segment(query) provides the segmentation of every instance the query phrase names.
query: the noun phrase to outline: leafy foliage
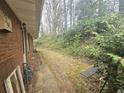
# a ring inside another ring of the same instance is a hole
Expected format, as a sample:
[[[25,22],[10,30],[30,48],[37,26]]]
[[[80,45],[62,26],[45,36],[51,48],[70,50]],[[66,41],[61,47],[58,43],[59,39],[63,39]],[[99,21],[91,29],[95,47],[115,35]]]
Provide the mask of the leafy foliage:
[[[107,52],[116,54],[117,55],[122,56],[123,58],[124,54],[124,51],[123,53],[124,47],[124,37],[123,39],[124,35],[124,34],[116,34],[112,36],[107,36],[101,37],[99,44],[101,48]]]
[[[121,61],[124,61],[120,58],[122,57],[112,54],[108,53],[104,53],[102,54],[98,57],[97,61],[101,62],[96,64],[98,65],[97,66],[99,67],[99,74],[100,74],[105,77],[106,77],[106,81],[111,82],[108,86],[110,86],[108,88],[112,87],[110,88],[116,88],[118,90],[119,89],[121,89],[119,90],[124,89],[124,84],[123,79],[124,81],[123,77],[124,79],[123,68],[124,70],[123,66],[123,62],[121,64]],[[103,65],[104,63],[104,67]],[[103,64],[100,64],[101,63]]]
[[[119,63],[118,65],[118,57],[120,58],[124,56],[124,17],[116,14],[114,14],[110,17],[106,16],[94,19],[88,20],[82,19],[84,20],[80,21],[79,22],[75,27],[70,29],[69,31],[64,33],[64,34],[54,37],[50,37],[46,36],[39,39],[37,44],[46,45],[52,48],[57,49],[64,52],[65,53],[73,55],[75,57],[79,57],[81,58],[82,56],[94,59],[97,61],[97,66],[100,68],[98,72],[103,76],[108,77],[108,81],[112,82],[111,85],[114,88],[120,89],[120,88],[124,89],[124,74],[122,73],[118,73],[118,71],[121,72],[123,72],[124,61],[120,60],[121,66]],[[108,55],[108,53],[111,53],[111,55]],[[117,55],[115,56],[112,55]],[[116,59],[117,57],[117,60],[114,59]]]

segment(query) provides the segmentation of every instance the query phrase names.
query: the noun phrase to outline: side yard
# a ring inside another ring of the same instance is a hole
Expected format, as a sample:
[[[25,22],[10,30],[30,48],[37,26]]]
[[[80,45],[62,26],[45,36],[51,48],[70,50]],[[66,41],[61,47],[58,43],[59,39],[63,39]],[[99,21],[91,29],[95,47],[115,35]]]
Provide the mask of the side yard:
[[[47,64],[51,71],[54,75],[56,78],[58,85],[60,89],[61,93],[96,93],[98,92],[97,85],[96,87],[93,80],[92,83],[86,79],[82,77],[81,77],[80,73],[82,70],[86,70],[87,68],[93,66],[87,63],[89,63],[87,59],[83,59],[83,62],[77,59],[73,59],[71,56],[63,55],[54,51],[49,49],[41,48],[40,50],[39,48],[40,57],[41,55],[44,64]]]

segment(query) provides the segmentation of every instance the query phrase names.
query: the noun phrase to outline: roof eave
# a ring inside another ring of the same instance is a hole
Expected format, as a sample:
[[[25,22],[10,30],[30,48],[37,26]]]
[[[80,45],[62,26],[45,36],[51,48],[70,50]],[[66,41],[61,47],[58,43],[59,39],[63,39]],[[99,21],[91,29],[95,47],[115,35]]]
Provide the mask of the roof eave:
[[[19,20],[27,25],[27,30],[29,34],[30,32],[30,34],[33,38],[37,38],[38,36],[40,24],[41,16],[43,15],[41,15],[43,7],[44,1],[45,0],[6,0],[6,1],[15,14]]]

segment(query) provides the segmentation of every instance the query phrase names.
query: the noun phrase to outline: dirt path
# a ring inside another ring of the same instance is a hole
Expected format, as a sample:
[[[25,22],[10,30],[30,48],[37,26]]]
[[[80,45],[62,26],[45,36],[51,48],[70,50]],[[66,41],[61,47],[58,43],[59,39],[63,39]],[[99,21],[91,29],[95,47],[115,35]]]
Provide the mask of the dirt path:
[[[35,93],[60,93],[60,91],[55,78],[53,74],[51,72],[47,65],[43,64],[40,69],[37,73],[37,80],[35,86]]]
[[[80,83],[78,82],[77,82],[79,78],[78,77],[80,73],[80,71],[83,69],[85,69],[90,66],[89,65],[85,63],[82,64],[79,60],[76,60],[70,57],[71,56],[66,56],[50,50],[46,49],[40,49],[40,54],[43,64],[40,69],[37,73],[37,80],[35,85],[36,89],[35,87],[35,93],[76,93],[75,89],[73,85],[77,83],[74,82]],[[68,76],[71,75],[71,78]],[[75,73],[76,71],[76,75]],[[72,79],[72,83],[71,81]]]

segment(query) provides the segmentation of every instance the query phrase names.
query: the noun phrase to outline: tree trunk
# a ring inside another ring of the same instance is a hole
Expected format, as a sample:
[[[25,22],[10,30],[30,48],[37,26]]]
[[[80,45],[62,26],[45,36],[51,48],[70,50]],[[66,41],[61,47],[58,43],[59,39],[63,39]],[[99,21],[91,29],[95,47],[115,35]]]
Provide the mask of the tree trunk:
[[[104,0],[99,0],[98,9],[98,15],[101,16],[102,16],[102,1]]]
[[[124,0],[119,0],[119,12],[120,14],[124,14]]]
[[[64,4],[64,20],[65,24],[64,22],[64,28],[66,32],[67,30],[67,9],[66,0],[63,0]]]
[[[73,23],[73,0],[70,0],[70,27],[72,27]]]

